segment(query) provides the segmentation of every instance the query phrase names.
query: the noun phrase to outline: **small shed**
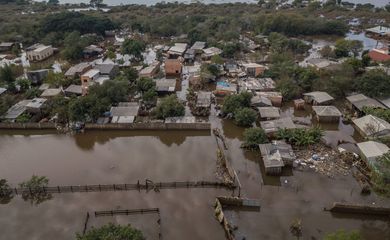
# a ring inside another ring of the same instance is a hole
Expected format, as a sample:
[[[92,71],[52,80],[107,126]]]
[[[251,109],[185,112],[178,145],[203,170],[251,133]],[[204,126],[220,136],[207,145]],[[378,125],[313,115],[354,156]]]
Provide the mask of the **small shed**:
[[[366,115],[366,116],[353,120],[355,127],[362,136],[366,137],[377,136],[375,137],[384,136],[390,136],[390,124],[386,121],[382,119],[372,115]]]
[[[272,104],[271,100],[266,97],[262,96],[261,96],[256,95],[251,98],[251,106],[256,107],[271,107],[272,105]]]
[[[44,90],[42,94],[41,93],[41,97],[45,98],[49,98],[57,96],[61,94],[62,94],[62,89],[60,88],[51,88]]]
[[[211,104],[211,98],[212,94],[211,92],[207,92],[201,91],[197,93],[197,97],[196,106],[198,108],[209,108]]]
[[[64,90],[66,96],[70,97],[71,96],[78,96],[82,95],[82,87],[81,85],[77,85],[73,84],[69,86]]]
[[[292,166],[293,162],[296,158],[296,157],[292,149],[291,145],[290,145],[283,141],[273,141],[272,143],[264,144],[259,144],[261,155],[264,163],[265,169],[266,174],[271,175],[280,175],[284,166]]]
[[[377,158],[390,151],[390,148],[385,145],[385,144],[373,141],[369,141],[365,142],[359,143],[357,145],[359,149],[361,157],[366,161],[367,161],[368,165],[372,167],[375,165]]]
[[[297,128],[292,119],[293,118],[288,117],[286,118],[282,118],[273,120],[263,121],[260,122],[261,128],[263,128],[266,134],[271,134],[275,133],[280,129],[293,129]]]
[[[315,116],[318,122],[339,122],[340,118],[341,118],[342,114],[335,106],[313,106],[312,108],[315,114]]]
[[[305,93],[304,96],[304,100],[308,103],[314,105],[326,105],[334,101],[334,98],[328,94],[329,93],[318,91],[314,91],[316,92]]]
[[[298,99],[294,100],[294,108],[298,110],[303,110],[305,105],[305,101],[302,99]]]
[[[268,120],[280,118],[280,108],[274,107],[258,107],[259,114],[261,119],[266,120]]]

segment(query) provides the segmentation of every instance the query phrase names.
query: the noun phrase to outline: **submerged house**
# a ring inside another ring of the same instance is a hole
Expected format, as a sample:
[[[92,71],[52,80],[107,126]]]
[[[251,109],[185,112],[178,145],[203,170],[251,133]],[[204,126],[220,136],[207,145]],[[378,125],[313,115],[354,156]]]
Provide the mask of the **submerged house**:
[[[315,114],[315,116],[318,122],[339,122],[340,118],[341,118],[342,114],[335,106],[313,106],[312,108]]]
[[[274,107],[258,107],[259,114],[261,119],[264,120],[268,120],[280,118],[280,108]]]
[[[264,129],[265,133],[271,135],[275,133],[280,129],[293,129],[297,128],[292,119],[293,118],[287,117],[286,118],[274,119],[276,120],[262,121],[260,122],[261,128]]]
[[[361,135],[365,137],[373,137],[390,136],[390,123],[382,119],[372,115],[366,115],[366,116],[353,120],[353,122],[356,128]]]
[[[390,148],[385,145],[385,144],[373,141],[368,141],[366,142],[362,142],[357,144],[358,147],[360,152],[360,156],[364,159],[371,168],[375,168],[376,162],[377,159],[383,155],[390,151]]]
[[[271,101],[272,105],[273,106],[277,107],[281,107],[282,105],[283,98],[281,93],[279,92],[256,92],[256,96],[264,97],[269,99]]]
[[[292,166],[294,161],[296,157],[291,146],[284,141],[273,141],[272,143],[264,144],[259,144],[261,155],[264,163],[265,171],[267,175],[280,175],[283,167],[288,166]]]
[[[325,105],[330,103],[334,101],[334,98],[328,94],[329,93],[318,91],[314,91],[316,92],[312,92],[303,94],[305,102],[314,105]]]
[[[347,105],[350,109],[355,111],[360,115],[362,115],[363,111],[363,107],[364,107],[385,108],[387,108],[386,107],[376,100],[368,97],[362,94],[355,94],[357,95],[353,95],[346,98],[347,100]]]

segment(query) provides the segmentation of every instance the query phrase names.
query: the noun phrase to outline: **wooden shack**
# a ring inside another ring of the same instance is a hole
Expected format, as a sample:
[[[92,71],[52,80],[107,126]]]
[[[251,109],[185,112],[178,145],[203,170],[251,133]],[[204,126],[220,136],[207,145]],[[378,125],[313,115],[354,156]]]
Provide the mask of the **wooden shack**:
[[[312,108],[316,118],[318,122],[339,122],[340,118],[341,118],[342,114],[335,106],[313,106]]]

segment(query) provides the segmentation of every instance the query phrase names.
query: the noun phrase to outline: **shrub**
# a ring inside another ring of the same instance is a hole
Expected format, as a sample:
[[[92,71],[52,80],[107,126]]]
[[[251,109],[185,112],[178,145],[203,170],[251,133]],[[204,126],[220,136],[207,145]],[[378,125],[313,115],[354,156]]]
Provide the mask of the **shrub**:
[[[168,117],[175,117],[184,116],[185,112],[185,108],[182,103],[180,103],[175,95],[171,95],[161,99],[163,100],[159,103],[154,112],[157,118],[162,119],[164,119]]]
[[[52,198],[51,194],[46,193],[42,188],[47,187],[49,182],[48,178],[44,176],[39,176],[33,175],[30,180],[21,183],[18,185],[22,188],[29,188],[29,190],[25,191],[22,192],[22,198],[26,201],[30,201],[31,204],[33,204],[37,205],[43,202]]]
[[[340,230],[334,233],[329,234],[325,236],[324,240],[361,240],[363,239],[359,233],[355,231],[353,231],[349,233],[343,230]]]
[[[103,226],[99,228],[92,227],[92,229],[88,230],[84,235],[80,234],[77,234],[76,237],[77,240],[106,240],[110,239],[115,240],[113,239],[130,240],[143,240],[145,239],[141,231],[132,227],[131,225],[124,226],[118,225],[112,224],[114,223],[110,223],[108,224]]]
[[[239,109],[247,107],[250,107],[251,100],[252,96],[252,94],[247,92],[243,92],[237,95],[232,95],[228,96],[224,99],[222,111],[226,114],[233,113],[233,114]]]
[[[285,140],[291,144],[298,146],[306,146],[317,143],[319,142],[323,134],[323,130],[318,127],[314,127],[308,129],[304,128],[290,129],[279,129],[276,135],[277,138]]]
[[[389,97],[390,95],[390,76],[387,75],[384,71],[378,70],[372,70],[363,74],[361,77],[356,79],[355,84],[356,89],[360,92],[370,97],[383,98]]]
[[[369,115],[370,114],[380,118],[388,122],[390,122],[390,109],[375,108],[373,107],[364,106],[363,108],[363,112],[367,115]]]
[[[244,136],[244,142],[242,145],[242,147],[247,148],[252,148],[257,147],[258,144],[263,144],[268,142],[268,139],[266,134],[263,129],[259,128],[247,128],[249,129],[245,129],[243,136]]]
[[[257,115],[257,113],[253,110],[249,108],[243,108],[239,109],[235,112],[234,117],[235,123],[240,126],[251,126],[256,119]]]

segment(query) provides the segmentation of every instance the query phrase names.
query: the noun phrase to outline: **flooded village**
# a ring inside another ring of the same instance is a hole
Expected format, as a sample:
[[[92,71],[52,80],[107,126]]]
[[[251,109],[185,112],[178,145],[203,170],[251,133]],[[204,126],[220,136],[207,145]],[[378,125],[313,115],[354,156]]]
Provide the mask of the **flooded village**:
[[[91,1],[90,6],[52,3],[4,3],[0,2],[0,15],[6,21],[12,21],[4,16],[7,11],[23,11],[20,20],[2,25],[5,32],[0,33],[0,239],[111,239],[113,231],[122,239],[211,239],[215,240],[270,239],[390,239],[390,64],[389,44],[390,36],[388,8],[365,4],[307,1],[214,4],[190,3],[160,3],[151,6],[133,5],[114,7]],[[33,35],[21,25],[37,29]]]

